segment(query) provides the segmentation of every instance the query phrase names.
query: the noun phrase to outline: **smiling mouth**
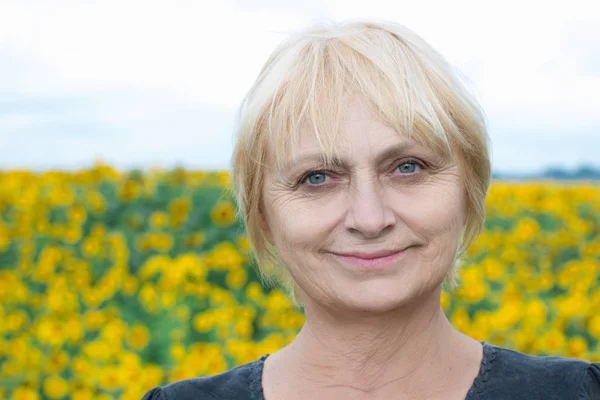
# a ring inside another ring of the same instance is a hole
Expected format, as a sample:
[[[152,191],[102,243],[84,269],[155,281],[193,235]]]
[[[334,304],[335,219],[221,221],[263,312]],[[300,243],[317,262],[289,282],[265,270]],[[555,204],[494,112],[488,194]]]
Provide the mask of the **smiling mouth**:
[[[356,268],[369,270],[372,269],[382,269],[390,266],[405,254],[408,248],[399,251],[391,252],[390,251],[377,253],[358,253],[344,254],[332,253],[342,262]]]

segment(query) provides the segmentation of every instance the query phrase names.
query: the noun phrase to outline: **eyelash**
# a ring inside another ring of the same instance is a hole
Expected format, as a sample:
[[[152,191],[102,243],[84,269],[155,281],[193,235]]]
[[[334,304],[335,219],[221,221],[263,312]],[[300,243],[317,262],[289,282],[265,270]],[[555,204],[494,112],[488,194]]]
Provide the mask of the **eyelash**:
[[[323,170],[313,170],[309,171],[302,176],[297,184],[302,186],[311,175],[320,174],[329,175],[334,171],[322,169]],[[409,159],[394,163],[395,165],[394,171],[396,171],[399,166],[406,164],[415,164],[422,169],[426,169],[426,164],[416,159]],[[414,173],[406,174],[399,174],[406,176],[413,176],[419,174],[419,171]],[[318,187],[323,185],[309,185],[307,186]]]

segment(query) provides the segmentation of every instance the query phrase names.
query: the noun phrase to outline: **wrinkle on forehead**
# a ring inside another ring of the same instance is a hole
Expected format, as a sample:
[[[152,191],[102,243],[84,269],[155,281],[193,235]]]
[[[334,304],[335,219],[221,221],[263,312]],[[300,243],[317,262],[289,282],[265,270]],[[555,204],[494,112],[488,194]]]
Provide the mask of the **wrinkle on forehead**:
[[[286,171],[295,160],[307,154],[320,154],[320,164],[333,166],[347,154],[365,153],[374,157],[373,150],[381,141],[382,137],[374,138],[371,133],[384,133],[385,141],[389,140],[389,145],[406,142],[414,145],[429,153],[445,164],[451,162],[451,156],[448,151],[444,150],[445,145],[439,143],[432,148],[425,141],[413,136],[410,129],[405,130],[397,129],[386,123],[384,116],[377,112],[367,103],[356,96],[346,108],[343,117],[339,119],[339,128],[334,131],[319,131],[317,121],[304,120],[296,134],[290,134],[284,144],[284,148],[279,151],[273,146],[269,146],[269,164],[279,171]],[[348,133],[358,135],[360,141],[348,140]],[[379,143],[372,143],[376,139]],[[364,140],[364,144],[359,142]]]

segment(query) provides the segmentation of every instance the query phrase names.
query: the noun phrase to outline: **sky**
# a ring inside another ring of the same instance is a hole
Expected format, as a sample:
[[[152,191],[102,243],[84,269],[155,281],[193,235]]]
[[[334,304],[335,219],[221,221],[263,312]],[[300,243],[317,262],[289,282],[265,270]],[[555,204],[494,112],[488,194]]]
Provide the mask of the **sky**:
[[[572,169],[584,164],[600,168],[600,4],[597,0],[543,1],[399,0],[277,0],[167,1],[107,0],[53,1],[0,0],[0,169],[82,169],[100,160],[121,169],[181,166],[192,169],[228,169],[235,136],[235,112],[273,49],[289,33],[321,18],[338,21],[369,18],[393,20],[407,26],[429,42],[470,79],[487,116],[492,148],[492,168],[497,172],[535,172],[550,167]]]

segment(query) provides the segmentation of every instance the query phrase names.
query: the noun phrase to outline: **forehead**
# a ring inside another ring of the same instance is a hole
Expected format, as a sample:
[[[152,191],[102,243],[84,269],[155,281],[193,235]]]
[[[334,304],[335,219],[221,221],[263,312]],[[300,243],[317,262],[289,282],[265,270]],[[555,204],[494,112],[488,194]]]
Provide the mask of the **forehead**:
[[[336,137],[336,148],[341,147],[350,148],[353,144],[376,143],[383,139],[391,141],[409,140],[408,135],[403,135],[384,123],[382,118],[378,116],[360,101],[353,101],[345,110],[340,121],[339,131]],[[320,141],[318,136],[313,129],[305,127],[300,133],[298,143],[299,147],[311,147],[319,146]]]
[[[375,105],[360,97],[354,96],[346,101],[338,103],[336,112],[327,108],[319,110],[319,119],[304,118],[296,130],[287,131],[284,129],[270,132],[266,158],[269,168],[282,172],[302,160],[316,161],[326,165],[336,164],[341,159],[346,165],[359,163],[379,161],[383,159],[382,154],[394,147],[412,151],[417,150],[425,157],[434,157],[441,163],[451,162],[446,153],[440,151],[440,146],[436,146],[435,140],[431,140],[433,136],[418,128],[402,128],[411,124],[405,122],[410,120],[397,115],[394,120]]]
[[[410,137],[385,124],[378,116],[362,103],[354,100],[347,108],[340,122],[340,129],[335,135],[333,146],[327,148],[324,138],[308,126],[304,126],[300,131],[295,145],[290,148],[283,166],[289,166],[308,158],[313,159],[319,156],[325,161],[333,158],[337,159],[353,157],[366,158],[374,156],[382,150],[393,147],[397,149],[420,148],[418,144],[412,141]]]

